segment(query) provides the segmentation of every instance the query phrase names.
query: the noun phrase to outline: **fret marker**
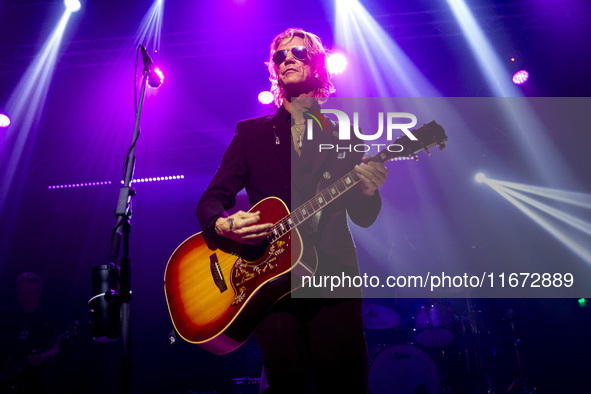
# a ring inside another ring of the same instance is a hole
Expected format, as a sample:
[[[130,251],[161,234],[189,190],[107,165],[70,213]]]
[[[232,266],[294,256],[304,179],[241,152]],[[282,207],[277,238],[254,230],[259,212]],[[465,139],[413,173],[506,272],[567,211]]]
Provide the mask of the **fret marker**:
[[[288,224],[290,228],[293,228],[294,226],[294,224],[291,218],[288,219]]]
[[[337,191],[334,187],[330,189],[331,194],[336,195],[337,193]]]
[[[324,199],[321,197],[319,197],[318,200],[319,204],[323,204],[324,203]]]
[[[350,177],[347,177],[345,180],[346,183],[349,184],[352,182]]]
[[[305,217],[307,214],[307,212],[305,208],[301,210],[303,211],[302,212]]]

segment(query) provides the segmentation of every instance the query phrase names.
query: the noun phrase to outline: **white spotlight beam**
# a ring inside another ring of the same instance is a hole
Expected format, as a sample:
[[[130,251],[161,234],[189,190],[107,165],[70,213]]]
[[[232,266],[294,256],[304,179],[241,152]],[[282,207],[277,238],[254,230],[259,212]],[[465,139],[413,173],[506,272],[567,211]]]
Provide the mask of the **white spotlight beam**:
[[[150,8],[143,18],[136,34],[136,41],[135,45],[143,44],[148,48],[151,42],[153,46],[150,48],[155,52],[160,52],[161,35],[162,23],[164,4],[164,0],[155,0]]]
[[[345,47],[349,55],[361,52],[366,65],[373,76],[380,75],[379,67],[371,53],[369,46],[363,35],[359,24],[351,7],[346,7],[341,5],[342,8],[337,7],[337,15],[335,28],[338,45]],[[378,83],[377,88],[380,96],[389,96],[386,92],[384,85]],[[363,86],[355,86],[355,91],[360,90]]]
[[[492,46],[477,23],[471,12],[463,0],[446,0],[461,28],[468,43],[471,48],[495,95],[501,97],[508,97],[521,96],[519,90],[512,84],[510,75],[503,66],[499,58],[496,54]]]
[[[591,195],[586,193],[566,191],[562,190],[534,186],[511,182],[494,180],[497,184],[511,189],[518,190],[528,193],[538,195],[547,198],[587,209],[591,209]]]
[[[6,108],[12,117],[14,125],[6,139],[2,143],[2,154],[0,158],[3,170],[0,190],[0,209],[4,208],[5,201],[9,191],[14,192],[11,187],[16,172],[19,167],[26,167],[24,155],[26,143],[31,140],[34,131],[41,115],[55,66],[58,52],[65,29],[72,12],[67,9],[39,53],[28,68],[9,98]]]
[[[568,234],[566,232],[559,229],[553,224],[537,212],[507,193],[504,189],[493,181],[488,179],[484,182],[488,185],[511,203],[536,223],[588,263],[591,264],[591,251],[588,245],[577,242]]]
[[[79,0],[65,0],[64,3],[67,9],[72,12],[76,12],[80,10],[81,8],[81,4]]]
[[[351,0],[344,2],[340,2],[335,6],[336,13],[335,32],[336,42],[339,47],[345,48],[349,56],[358,56],[364,60],[364,66],[369,68],[371,75],[371,80],[376,81],[376,88],[382,97],[398,96],[419,97],[437,97],[442,96],[424,76],[394,41],[358,1]],[[357,95],[363,95],[363,91],[358,91]]]
[[[505,115],[511,130],[519,140],[518,142],[520,147],[528,157],[528,165],[532,166],[534,170],[551,182],[555,180],[556,174],[563,180],[571,178],[570,170],[545,132],[545,127],[538,119],[536,114],[525,101],[506,101],[512,99],[507,99],[501,103],[505,110]],[[519,97],[523,95],[519,89],[512,83],[510,74],[503,65],[490,42],[482,31],[464,0],[446,0],[461,28],[468,43],[494,95],[498,97]],[[548,159],[555,163],[553,172],[548,171],[546,165]],[[532,130],[536,131],[534,136]]]
[[[549,206],[508,188],[498,185],[502,190],[508,194],[540,210],[587,234],[591,236],[591,224],[587,223],[580,219]]]

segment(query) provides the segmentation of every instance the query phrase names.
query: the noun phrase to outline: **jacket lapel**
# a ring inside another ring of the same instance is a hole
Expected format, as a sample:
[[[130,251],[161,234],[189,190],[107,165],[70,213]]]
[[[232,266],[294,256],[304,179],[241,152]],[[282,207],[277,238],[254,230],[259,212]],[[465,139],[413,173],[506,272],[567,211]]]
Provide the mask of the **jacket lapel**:
[[[322,130],[314,134],[314,148],[316,151],[314,155],[313,171],[316,175],[321,171],[326,169],[326,163],[329,158],[331,154],[336,154],[334,150],[336,146],[332,149],[323,149],[321,152],[320,148],[321,144],[335,144],[335,138],[331,135],[336,129],[335,125],[330,121],[328,122],[329,130]]]
[[[286,125],[281,125],[285,120],[282,115],[283,111],[278,111],[273,115],[271,115],[266,118],[263,126],[265,130],[265,135],[267,142],[271,147],[271,149],[279,162],[284,168],[288,174],[291,174],[291,169],[290,154],[291,150],[290,141],[286,136],[281,134],[281,127]]]

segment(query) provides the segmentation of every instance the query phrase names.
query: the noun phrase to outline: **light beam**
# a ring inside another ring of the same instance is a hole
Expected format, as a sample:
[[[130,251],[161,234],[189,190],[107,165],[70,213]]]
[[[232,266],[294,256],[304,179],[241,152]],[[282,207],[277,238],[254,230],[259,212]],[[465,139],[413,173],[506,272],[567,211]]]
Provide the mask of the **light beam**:
[[[375,88],[379,97],[437,97],[442,96],[424,76],[395,42],[359,2],[355,0],[339,1],[335,6],[336,20],[334,29],[335,33],[335,40],[338,47],[343,48],[351,59],[363,59],[363,66],[357,70],[357,75],[349,79],[358,83],[353,88],[357,96],[371,96],[373,92],[368,92],[368,86]],[[366,79],[365,73],[369,74]]]
[[[463,32],[468,43],[495,96],[502,97],[510,97],[521,96],[520,92],[511,84],[509,74],[500,59],[496,54],[490,42],[482,31],[464,0],[446,0]]]
[[[0,210],[4,209],[9,193],[14,195],[16,192],[13,186],[16,171],[28,168],[28,158],[31,149],[26,148],[33,146],[37,130],[37,126],[42,114],[46,98],[55,67],[58,53],[64,32],[72,12],[67,8],[58,23],[38,54],[27,69],[9,98],[6,107],[7,112],[11,114],[13,124],[1,146],[0,166],[3,170],[0,185]]]
[[[160,50],[161,38],[162,23],[164,7],[164,0],[157,0],[152,3],[152,5],[142,20],[136,34],[136,41],[135,46],[143,44],[155,54],[158,54]]]
[[[502,182],[486,178],[484,182],[545,230],[555,238],[588,263],[591,264],[591,244],[588,239],[580,242],[565,229],[552,222],[546,215],[553,217],[564,223],[571,228],[578,230],[587,235],[591,235],[591,224],[572,215],[568,214],[548,205],[535,200],[507,187],[502,185]]]

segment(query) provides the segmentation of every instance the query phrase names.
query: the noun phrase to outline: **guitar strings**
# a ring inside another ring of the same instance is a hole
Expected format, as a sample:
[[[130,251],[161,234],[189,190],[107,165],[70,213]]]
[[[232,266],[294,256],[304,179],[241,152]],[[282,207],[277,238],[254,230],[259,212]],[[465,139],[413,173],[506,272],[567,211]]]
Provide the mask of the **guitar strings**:
[[[286,234],[288,231],[282,231],[281,227],[290,230],[298,226],[303,223],[330,203],[360,182],[361,179],[358,176],[355,170],[353,170],[346,174],[327,188],[322,191],[307,201],[288,215],[278,221],[272,228],[271,233],[277,235],[277,239]],[[330,193],[329,189],[333,187],[339,192],[334,196]],[[296,214],[299,214],[303,219],[297,223],[293,218],[297,218]],[[321,197],[325,202],[324,206],[318,203],[318,197]],[[353,180],[348,187],[345,179],[349,177]],[[316,210],[313,205],[315,201],[320,207]],[[305,209],[308,215],[302,214]],[[289,224],[290,218],[293,226]],[[330,200],[325,196],[331,196]]]

